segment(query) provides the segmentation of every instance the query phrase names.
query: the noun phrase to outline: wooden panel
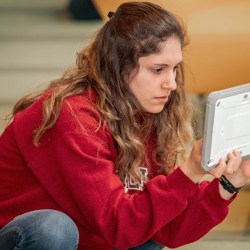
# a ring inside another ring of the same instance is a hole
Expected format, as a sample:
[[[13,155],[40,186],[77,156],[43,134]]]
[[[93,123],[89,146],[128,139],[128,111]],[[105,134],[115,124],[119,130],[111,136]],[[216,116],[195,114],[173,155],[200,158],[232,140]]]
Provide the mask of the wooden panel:
[[[190,38],[190,44],[185,50],[185,61],[190,69],[187,72],[187,85],[189,91],[196,93],[208,93],[212,91],[221,89],[245,83],[250,82],[250,15],[250,2],[239,1],[234,3],[224,4],[217,5],[208,9],[204,9],[187,16],[187,22]]]
[[[123,1],[125,0],[92,0],[97,10],[104,21],[108,20],[108,19],[107,15],[110,10],[111,12],[112,10],[114,13],[118,6],[125,2],[131,2],[134,0]],[[160,1],[152,1],[158,3]],[[142,0],[138,0],[141,1],[142,3]]]
[[[218,0],[208,0],[204,1],[190,0],[152,0],[148,2],[151,2],[157,4],[176,13],[177,14],[187,15],[193,13],[191,12],[197,11],[201,9],[206,9],[214,6],[219,5],[226,3],[241,2],[246,2],[246,0],[241,1],[233,0],[220,0],[218,4]],[[103,20],[107,20],[108,19],[107,15],[109,11],[115,11],[119,5],[125,2],[131,2],[135,1],[142,2],[148,1],[144,0],[92,0],[99,13],[103,19]]]
[[[184,61],[186,65],[186,76],[187,90],[192,93],[199,94],[206,94],[212,91],[245,83],[250,82],[250,75],[249,71],[250,59],[250,2],[247,0],[210,0],[206,1],[184,0],[156,0],[151,2],[158,4],[165,8],[170,10],[183,19],[187,25],[190,39],[190,43],[184,51]],[[127,1],[117,0],[92,0],[103,19],[107,21],[107,13],[110,11],[115,11],[120,4]]]

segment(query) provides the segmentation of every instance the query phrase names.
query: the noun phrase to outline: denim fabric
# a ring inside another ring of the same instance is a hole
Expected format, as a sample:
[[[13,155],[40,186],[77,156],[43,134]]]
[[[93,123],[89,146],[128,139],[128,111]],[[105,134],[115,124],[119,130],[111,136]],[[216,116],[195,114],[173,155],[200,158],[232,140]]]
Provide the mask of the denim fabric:
[[[0,230],[0,249],[7,250],[70,250],[77,249],[78,242],[79,236],[77,228],[75,224],[68,216],[63,213],[53,210],[38,210],[26,213],[17,217],[12,221]]]
[[[145,243],[136,247],[130,248],[127,250],[159,250],[164,249],[165,246],[159,244],[153,241],[150,240]],[[117,250],[119,249],[115,249],[113,250]]]
[[[153,241],[150,240],[145,243],[139,246],[132,248],[129,249],[131,250],[160,250],[164,248],[165,246],[159,244]]]

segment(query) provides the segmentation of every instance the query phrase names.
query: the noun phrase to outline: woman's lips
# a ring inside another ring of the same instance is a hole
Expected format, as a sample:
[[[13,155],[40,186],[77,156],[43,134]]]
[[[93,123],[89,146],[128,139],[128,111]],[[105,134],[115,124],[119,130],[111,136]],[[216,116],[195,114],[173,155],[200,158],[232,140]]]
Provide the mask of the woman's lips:
[[[162,96],[160,97],[155,97],[155,99],[162,103],[166,103],[168,100],[169,96]]]

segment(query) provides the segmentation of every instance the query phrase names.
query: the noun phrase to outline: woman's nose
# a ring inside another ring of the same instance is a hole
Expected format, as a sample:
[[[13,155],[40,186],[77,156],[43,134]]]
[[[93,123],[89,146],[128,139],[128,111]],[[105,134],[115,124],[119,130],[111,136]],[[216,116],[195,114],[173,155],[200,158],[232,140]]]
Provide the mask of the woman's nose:
[[[165,78],[162,84],[162,88],[173,90],[175,90],[177,88],[176,79],[176,74],[173,72],[172,72],[168,74]]]

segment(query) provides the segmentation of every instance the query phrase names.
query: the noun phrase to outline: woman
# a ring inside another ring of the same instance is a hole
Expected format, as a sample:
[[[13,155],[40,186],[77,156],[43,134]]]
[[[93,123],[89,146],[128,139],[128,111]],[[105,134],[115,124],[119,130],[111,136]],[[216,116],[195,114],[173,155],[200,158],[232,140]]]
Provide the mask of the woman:
[[[228,212],[228,205],[236,198],[237,188],[243,186],[250,176],[248,168],[250,162],[242,162],[240,154],[236,151],[229,153],[227,163],[222,159],[218,166],[209,172],[216,178],[210,183],[201,181],[205,173],[200,166],[202,140],[195,143],[189,157],[185,158],[193,142],[192,119],[192,108],[186,97],[182,65],[182,50],[186,44],[186,35],[181,23],[171,13],[152,3],[131,3],[123,3],[115,13],[109,13],[110,20],[102,27],[88,47],[79,52],[76,65],[65,73],[61,79],[53,81],[45,91],[23,97],[15,106],[13,112],[13,120],[0,137],[0,228],[0,246],[5,249],[13,249],[15,245],[21,249],[76,249],[79,235],[79,249],[161,249],[165,246],[176,247],[196,241],[224,219]],[[223,174],[235,188],[230,192],[220,184],[218,179]]]

